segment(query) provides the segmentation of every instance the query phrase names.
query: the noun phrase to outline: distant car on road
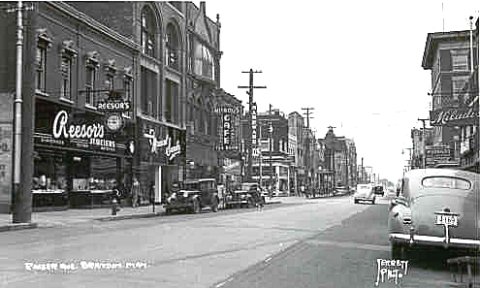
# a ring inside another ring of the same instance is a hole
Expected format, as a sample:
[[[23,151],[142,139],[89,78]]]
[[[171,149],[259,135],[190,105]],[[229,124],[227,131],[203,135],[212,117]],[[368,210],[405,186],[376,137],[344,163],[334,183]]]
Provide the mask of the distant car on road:
[[[371,204],[375,204],[376,197],[374,193],[373,185],[371,184],[358,184],[354,196],[354,203],[356,204],[360,202],[371,202]]]
[[[164,207],[167,214],[171,213],[174,210],[179,210],[188,211],[194,213],[200,213],[203,208],[210,207],[213,212],[217,212],[218,208],[219,200],[216,182],[214,178],[204,178],[202,179],[185,181],[183,189],[172,193],[167,199],[167,201]]]
[[[249,207],[251,208],[256,206],[262,202],[265,203],[265,197],[261,194],[261,189],[258,183],[254,182],[243,182],[240,187],[232,192],[226,196],[226,208],[231,208],[236,206],[241,207]]]
[[[378,186],[374,186],[374,191],[375,195],[381,195],[383,197],[385,194],[384,187],[380,185],[376,185]]]
[[[392,256],[395,259],[407,258],[409,249],[413,247],[438,246],[446,248],[465,248],[477,254],[480,249],[480,220],[478,216],[480,200],[479,174],[471,172],[444,168],[440,169],[430,168],[411,170],[405,174],[401,187],[400,196],[392,200],[388,217],[388,230]]]

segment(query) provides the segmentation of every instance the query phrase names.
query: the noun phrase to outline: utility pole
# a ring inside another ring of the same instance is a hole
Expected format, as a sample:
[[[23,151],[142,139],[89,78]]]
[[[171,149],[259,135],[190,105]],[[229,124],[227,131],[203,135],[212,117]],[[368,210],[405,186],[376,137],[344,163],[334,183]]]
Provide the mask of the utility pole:
[[[247,144],[246,146],[247,150],[247,166],[246,175],[247,181],[252,181],[252,167],[253,153],[253,149],[257,147],[258,141],[257,143],[256,127],[257,129],[256,117],[257,115],[256,106],[253,101],[253,93],[254,89],[261,89],[268,88],[265,86],[254,86],[253,81],[253,73],[262,73],[262,71],[254,71],[252,68],[248,71],[242,71],[242,73],[249,73],[249,86],[238,86],[238,88],[242,88],[250,89],[246,92],[249,96],[249,116],[248,114],[249,123],[248,127],[250,127],[249,132],[246,138]]]
[[[13,163],[12,192],[12,223],[27,223],[31,222],[32,203],[31,187],[33,168],[32,158],[33,148],[32,139],[33,119],[32,113],[33,109],[32,96],[23,98],[23,71],[25,65],[28,72],[33,72],[31,69],[32,63],[23,64],[23,58],[24,53],[23,46],[24,37],[23,10],[33,10],[33,7],[24,7],[22,1],[18,1],[16,8],[7,9],[7,12],[16,12],[17,16],[17,24],[16,28],[17,32],[16,49],[16,83],[14,103]],[[27,77],[27,83],[33,80]],[[29,40],[33,37],[28,33]],[[29,94],[34,90],[33,90],[25,92]],[[26,53],[27,56],[31,56],[31,53]],[[30,41],[26,44],[33,44]],[[30,48],[27,52],[31,52]]]
[[[425,121],[430,120],[427,118],[418,118],[418,121],[421,121],[423,125],[422,139],[423,145],[423,167],[425,170],[426,166],[426,147],[425,130]]]
[[[273,173],[272,156],[272,146],[273,128],[271,121],[269,124],[269,158],[270,176],[270,185],[272,189],[273,187]]]
[[[305,110],[306,112],[302,113],[306,116],[307,123],[306,127],[307,129],[310,128],[309,122],[310,124],[310,119],[312,119],[314,118],[309,115],[313,114],[312,110],[314,110],[314,108],[312,107],[308,107],[304,108],[301,108],[301,110]]]

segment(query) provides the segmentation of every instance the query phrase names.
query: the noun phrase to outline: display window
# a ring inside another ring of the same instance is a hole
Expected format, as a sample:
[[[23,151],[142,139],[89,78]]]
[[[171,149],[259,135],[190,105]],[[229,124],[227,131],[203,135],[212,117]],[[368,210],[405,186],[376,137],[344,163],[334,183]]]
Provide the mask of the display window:
[[[34,158],[34,167],[33,182],[32,184],[33,190],[40,191],[65,191],[67,186],[65,155],[61,154],[62,153],[37,152]]]

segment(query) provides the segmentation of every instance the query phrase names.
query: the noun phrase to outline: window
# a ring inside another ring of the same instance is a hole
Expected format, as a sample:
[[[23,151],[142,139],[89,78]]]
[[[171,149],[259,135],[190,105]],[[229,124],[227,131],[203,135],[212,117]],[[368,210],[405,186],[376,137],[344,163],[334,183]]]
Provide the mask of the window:
[[[62,55],[61,64],[61,70],[60,68],[61,74],[61,98],[71,100],[71,88],[72,83],[71,82],[72,64],[72,60],[71,56],[67,55],[63,54],[65,55]]]
[[[144,8],[141,15],[141,39],[142,53],[146,54],[153,57],[155,56],[155,35],[154,30],[155,24],[153,15],[152,11],[148,8]]]
[[[452,63],[452,71],[468,71],[469,69],[469,62],[468,51],[466,50],[461,50],[455,51],[457,50],[453,50],[451,51]]]
[[[97,76],[96,67],[93,65],[88,65],[86,68],[86,79],[85,90],[86,98],[85,103],[88,105],[94,106],[96,103],[96,90],[95,92],[96,86],[96,80]]]
[[[197,43],[195,50],[194,59],[194,70],[195,74],[203,76],[212,79],[214,78],[214,67],[213,58],[211,53],[209,49],[205,46],[203,44]]]
[[[459,95],[467,82],[468,82],[469,76],[453,76],[452,79],[452,90],[453,100],[458,100],[459,96]]]
[[[178,84],[172,81],[167,79],[166,82],[166,86],[165,117],[166,121],[173,123],[178,123],[179,119],[178,106],[178,99],[179,95],[178,90]]]
[[[179,69],[179,65],[178,64],[179,58],[178,54],[179,46],[177,34],[175,28],[172,24],[168,24],[167,26],[166,43],[166,64],[167,66],[175,69]]]
[[[469,190],[471,186],[470,182],[467,180],[459,178],[449,177],[440,176],[437,176],[433,177],[428,177],[424,179],[423,178],[422,184],[424,187],[429,188],[447,188],[454,189]]]
[[[157,95],[156,82],[157,76],[155,72],[144,67],[141,67],[141,110],[143,114],[148,116],[157,117]]]
[[[46,46],[39,43],[39,44],[36,49],[36,82],[36,90],[37,90],[44,93],[46,92],[46,61],[47,51]]]
[[[123,83],[124,99],[125,101],[129,101],[130,103],[130,111],[127,112],[123,114],[124,116],[128,117],[132,117],[132,112],[133,108],[132,101],[132,86],[133,78],[129,75],[125,75]]]

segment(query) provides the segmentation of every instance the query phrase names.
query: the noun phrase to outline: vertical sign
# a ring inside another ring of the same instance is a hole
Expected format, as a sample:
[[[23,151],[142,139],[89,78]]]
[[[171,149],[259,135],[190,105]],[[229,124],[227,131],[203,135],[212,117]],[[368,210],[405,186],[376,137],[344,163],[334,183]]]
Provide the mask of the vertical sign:
[[[229,150],[231,145],[231,136],[232,126],[231,119],[232,117],[230,113],[224,113],[222,119],[223,117],[223,150]]]
[[[11,204],[12,172],[12,142],[13,138],[12,131],[13,96],[6,93],[0,93],[0,212],[7,212]]]
[[[251,125],[252,129],[252,147],[255,148],[256,148],[257,144],[257,107],[256,103],[252,103],[252,113],[251,111],[252,117],[252,121]]]

